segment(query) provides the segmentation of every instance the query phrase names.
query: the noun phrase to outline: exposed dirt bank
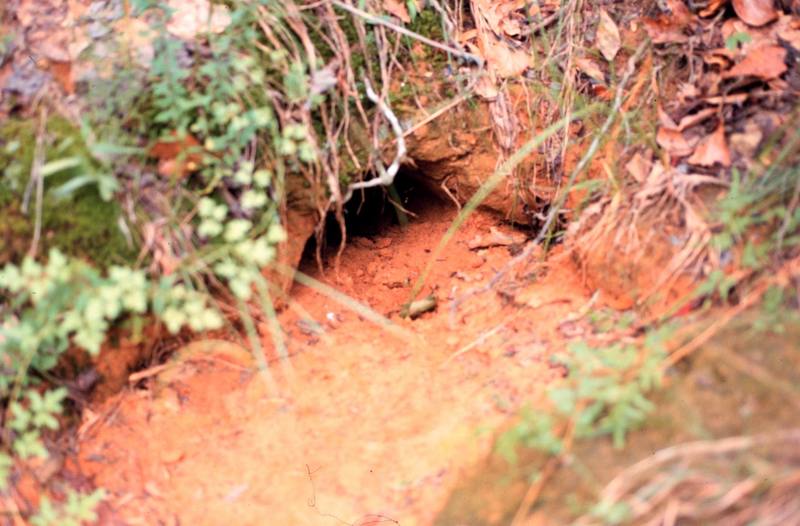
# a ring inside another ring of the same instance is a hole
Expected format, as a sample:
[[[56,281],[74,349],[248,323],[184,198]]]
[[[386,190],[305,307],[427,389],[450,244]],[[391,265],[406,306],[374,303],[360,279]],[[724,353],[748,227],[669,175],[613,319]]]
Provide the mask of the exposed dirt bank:
[[[473,297],[452,317],[446,300],[489,280],[510,256],[509,246],[473,251],[467,245],[496,228],[509,235],[519,235],[487,213],[477,212],[459,232],[437,265],[423,294],[436,293],[440,308],[413,321],[400,319],[396,313],[407,298],[410,287],[455,215],[454,205],[430,198],[408,205],[417,216],[406,229],[395,226],[352,240],[342,257],[338,283],[331,268],[322,279],[312,262],[303,269],[391,318],[416,336],[410,342],[394,336],[312,289],[296,285],[292,301],[321,323],[325,332],[316,332],[291,308],[280,314],[291,355],[291,376],[275,363],[270,369],[278,376],[278,394],[271,394],[246,353],[233,351],[223,344],[195,344],[179,354],[171,368],[87,411],[79,446],[80,467],[111,494],[104,516],[129,524],[275,524],[296,525],[401,523],[430,525],[465,472],[488,453],[494,432],[526,400],[535,399],[547,384],[562,373],[549,365],[548,356],[562,345],[559,322],[585,305],[588,297],[571,267],[552,268],[505,298],[493,292]]]

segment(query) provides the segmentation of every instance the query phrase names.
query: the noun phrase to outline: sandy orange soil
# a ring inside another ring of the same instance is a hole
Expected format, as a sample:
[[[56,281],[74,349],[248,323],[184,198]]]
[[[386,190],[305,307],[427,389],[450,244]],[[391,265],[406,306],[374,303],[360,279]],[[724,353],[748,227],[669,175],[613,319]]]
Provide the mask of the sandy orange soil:
[[[87,410],[79,436],[80,468],[111,493],[102,520],[109,524],[306,525],[431,524],[452,490],[489,453],[494,436],[525,401],[537,398],[550,381],[562,374],[547,358],[562,346],[561,322],[586,304],[588,296],[570,266],[551,268],[536,279],[519,282],[508,294],[487,293],[470,298],[453,314],[447,300],[488,281],[511,256],[504,245],[473,252],[467,244],[493,227],[511,233],[511,227],[480,211],[471,217],[437,263],[423,296],[433,291],[439,299],[438,310],[411,321],[397,316],[412,284],[455,215],[453,205],[432,200],[417,206],[417,216],[408,228],[391,227],[375,236],[353,239],[343,254],[338,279],[330,268],[323,278],[311,262],[304,270],[387,316],[413,336],[406,338],[391,334],[315,290],[297,285],[292,292],[292,306],[279,315],[292,357],[287,365],[270,364],[278,386],[271,390],[248,354],[230,343],[198,341],[176,355],[165,370]],[[303,317],[311,315],[325,331],[315,330]]]

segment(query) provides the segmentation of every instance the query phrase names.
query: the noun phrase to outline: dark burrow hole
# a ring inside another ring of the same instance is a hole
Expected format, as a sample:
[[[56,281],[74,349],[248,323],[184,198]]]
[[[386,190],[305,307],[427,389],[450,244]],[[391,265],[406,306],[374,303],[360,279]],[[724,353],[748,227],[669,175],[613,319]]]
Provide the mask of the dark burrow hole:
[[[395,178],[392,188],[381,186],[356,191],[344,208],[344,219],[348,242],[360,237],[374,238],[383,234],[393,228],[400,228],[404,220],[408,222],[423,221],[426,215],[432,208],[455,207],[452,202],[445,202],[425,181],[422,175],[412,169],[401,169]],[[339,248],[342,238],[341,228],[335,214],[331,212],[326,215],[321,251],[324,258],[334,255]],[[303,264],[315,262],[318,241],[313,235],[306,244],[303,255]],[[396,203],[405,211],[397,210]]]
[[[343,210],[348,243],[360,237],[373,238],[386,234],[389,230],[402,227],[403,218],[410,223],[427,221],[433,214],[444,213],[455,216],[456,206],[440,187],[429,180],[417,170],[404,168],[395,177],[393,188],[380,186],[356,191]],[[498,220],[525,234],[528,239],[533,239],[538,235],[550,210],[550,203],[543,199],[537,199],[533,207],[520,203],[522,214],[526,221],[513,223],[498,216]],[[336,254],[342,239],[341,229],[335,214],[331,212],[326,217],[320,253],[324,261]],[[550,245],[562,242],[567,211],[563,210],[551,227]],[[305,245],[301,266],[315,265],[318,239],[313,235]],[[399,203],[405,212],[398,212],[394,203]]]

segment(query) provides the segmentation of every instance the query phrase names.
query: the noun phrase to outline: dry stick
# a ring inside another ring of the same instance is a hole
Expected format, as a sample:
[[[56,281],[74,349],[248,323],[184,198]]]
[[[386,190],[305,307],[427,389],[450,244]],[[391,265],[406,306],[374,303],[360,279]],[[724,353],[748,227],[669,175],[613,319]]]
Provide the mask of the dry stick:
[[[428,45],[466,59],[475,63],[482,67],[483,59],[471,53],[466,52],[436,41],[423,36],[415,32],[411,31],[388,20],[374,15],[338,0],[331,0],[332,4],[342,9],[362,18],[371,23],[382,25],[394,31],[415,39]]]
[[[526,35],[531,35],[544,29],[548,27],[560,18],[566,10],[562,8],[551,15],[543,19],[536,24],[525,29],[525,31],[521,34]]]
[[[645,40],[637,49],[633,56],[629,58],[626,71],[617,89],[613,106],[606,121],[596,135],[587,151],[571,174],[566,186],[566,191],[561,194],[556,202],[555,206],[551,208],[545,222],[534,243],[539,244],[545,237],[569,194],[568,189],[572,187],[578,175],[584,171],[595,155],[602,141],[615,121],[625,99],[625,93],[624,89],[635,71],[636,64],[649,43]]]
[[[705,508],[698,509],[697,505],[689,506],[681,505],[680,510],[679,517],[698,519],[708,519],[724,511],[739,502],[749,494],[756,490],[764,481],[758,477],[750,477],[736,484],[714,503]]]

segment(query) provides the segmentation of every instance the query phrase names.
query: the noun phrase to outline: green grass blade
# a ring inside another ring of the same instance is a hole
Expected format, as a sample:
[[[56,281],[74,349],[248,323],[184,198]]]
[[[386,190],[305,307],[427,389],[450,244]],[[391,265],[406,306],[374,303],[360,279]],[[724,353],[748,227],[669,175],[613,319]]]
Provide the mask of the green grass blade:
[[[496,170],[490,178],[486,180],[465,205],[448,229],[431,255],[427,264],[417,280],[409,296],[408,305],[418,296],[436,261],[458,230],[466,220],[497,186],[510,175],[515,167],[550,137],[567,126],[571,121],[586,117],[602,108],[602,104],[595,104],[577,111],[569,116],[561,119],[536,135],[524,144]]]

